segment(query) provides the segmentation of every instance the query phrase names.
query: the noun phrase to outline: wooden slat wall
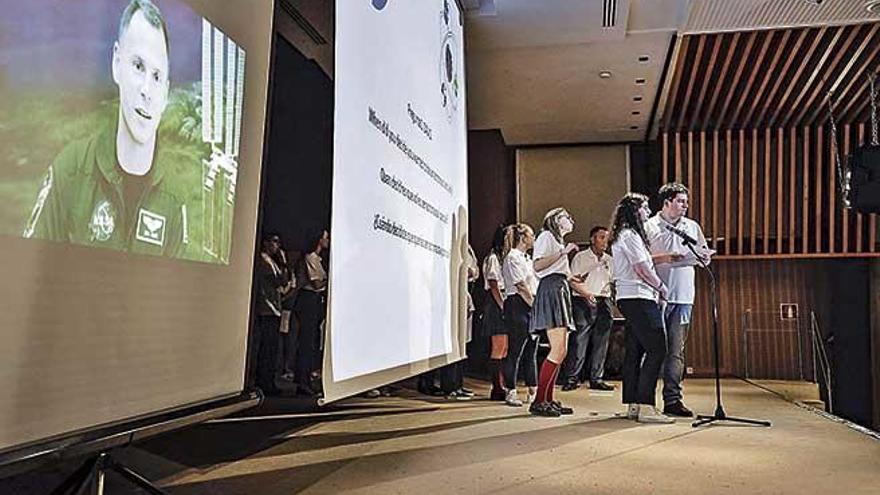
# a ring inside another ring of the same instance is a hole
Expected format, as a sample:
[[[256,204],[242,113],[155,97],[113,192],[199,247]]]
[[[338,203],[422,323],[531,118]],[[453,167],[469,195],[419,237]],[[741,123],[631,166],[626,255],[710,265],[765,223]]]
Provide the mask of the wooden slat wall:
[[[663,134],[664,174],[661,181],[686,180],[690,190],[691,216],[701,223],[710,246],[717,249],[719,258],[863,257],[880,256],[877,244],[876,215],[863,216],[851,213],[841,205],[836,180],[836,163],[831,132],[828,126],[740,131],[672,131]],[[844,156],[866,139],[864,124],[840,127],[837,141]]]
[[[811,380],[813,372],[808,330],[810,310],[826,315],[831,300],[827,277],[837,260],[720,260],[713,265],[718,283],[720,307],[721,369],[723,375],[745,376],[747,357],[749,361],[749,376],[756,378],[799,379],[801,374],[798,364],[797,334],[801,337],[803,377]],[[692,368],[695,375],[704,376],[713,373],[712,328],[709,282],[705,273],[700,269],[697,280],[697,295],[686,353],[686,365]],[[780,321],[779,314],[781,303],[796,303],[799,307],[800,324]],[[751,310],[749,356],[745,354],[743,315]]]

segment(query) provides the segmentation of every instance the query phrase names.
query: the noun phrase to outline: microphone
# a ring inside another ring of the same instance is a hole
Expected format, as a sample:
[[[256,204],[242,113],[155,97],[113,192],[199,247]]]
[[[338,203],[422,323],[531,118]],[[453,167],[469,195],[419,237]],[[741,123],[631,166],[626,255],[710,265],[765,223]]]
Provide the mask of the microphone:
[[[665,223],[664,227],[669,231],[680,237],[684,242],[686,244],[696,245],[697,241],[693,237],[682,230],[671,225]]]

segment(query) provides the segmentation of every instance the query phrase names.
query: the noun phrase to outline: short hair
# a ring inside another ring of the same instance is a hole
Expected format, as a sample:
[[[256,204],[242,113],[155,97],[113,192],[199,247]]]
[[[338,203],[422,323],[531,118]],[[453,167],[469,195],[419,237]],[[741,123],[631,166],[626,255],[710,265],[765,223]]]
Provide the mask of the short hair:
[[[589,237],[591,238],[597,233],[601,231],[608,231],[607,227],[600,225],[599,225],[592,227],[592,228],[589,233]]]
[[[132,0],[124,10],[121,17],[118,30],[118,40],[122,39],[124,33],[130,25],[132,19],[137,12],[142,12],[144,17],[152,27],[158,29],[162,32],[165,42],[166,52],[170,53],[169,39],[167,26],[164,18],[158,7],[150,0]]]
[[[679,194],[689,194],[689,191],[687,187],[681,183],[675,182],[670,182],[660,187],[659,192],[659,198],[661,202],[661,207],[668,200],[672,200]]]

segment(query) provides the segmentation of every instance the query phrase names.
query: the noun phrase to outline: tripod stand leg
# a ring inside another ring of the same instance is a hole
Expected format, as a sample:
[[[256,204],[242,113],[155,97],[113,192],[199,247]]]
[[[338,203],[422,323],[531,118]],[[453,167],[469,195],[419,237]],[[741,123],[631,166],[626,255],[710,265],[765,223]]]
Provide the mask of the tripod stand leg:
[[[723,420],[738,423],[748,424],[753,425],[771,427],[771,421],[749,419],[733,417],[727,417]]]
[[[56,488],[52,491],[50,495],[67,495],[72,494],[76,495],[82,492],[87,485],[91,481],[97,466],[98,458],[96,457],[84,461],[80,467],[69,476]],[[70,490],[76,487],[75,492]]]
[[[113,460],[109,460],[109,467],[135,485],[153,495],[167,495],[166,493],[158,488],[145,478],[129,468]]]

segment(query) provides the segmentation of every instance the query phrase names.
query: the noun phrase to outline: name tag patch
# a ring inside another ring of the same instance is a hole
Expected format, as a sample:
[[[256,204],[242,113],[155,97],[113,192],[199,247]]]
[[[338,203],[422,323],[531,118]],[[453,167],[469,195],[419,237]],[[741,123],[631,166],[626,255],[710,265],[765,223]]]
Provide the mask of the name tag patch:
[[[163,216],[145,209],[141,208],[138,214],[138,218],[136,234],[136,239],[140,241],[160,246],[164,246],[166,223],[166,218]]]

